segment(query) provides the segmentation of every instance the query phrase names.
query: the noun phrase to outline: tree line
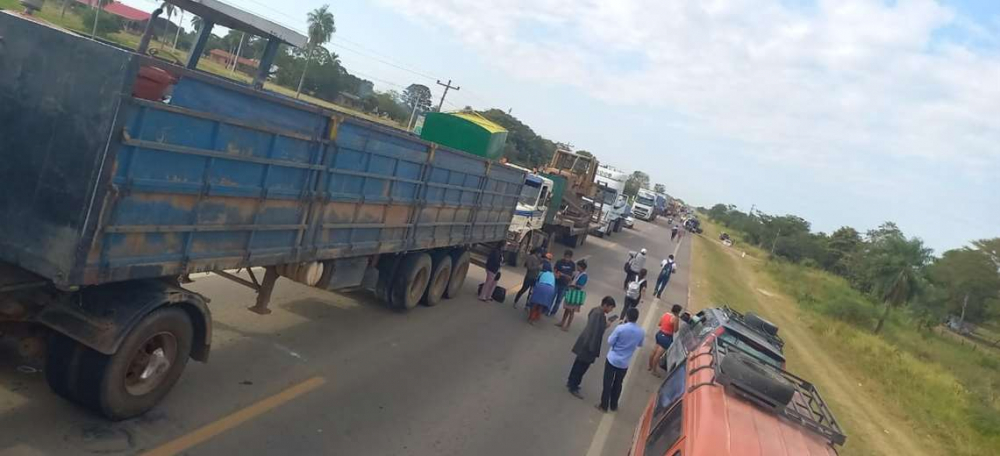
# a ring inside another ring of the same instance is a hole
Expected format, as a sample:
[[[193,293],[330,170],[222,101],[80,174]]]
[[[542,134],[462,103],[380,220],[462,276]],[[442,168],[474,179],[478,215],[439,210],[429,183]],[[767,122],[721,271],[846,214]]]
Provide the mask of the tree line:
[[[743,213],[733,205],[718,204],[707,210],[708,217],[741,234],[743,241],[767,250],[775,257],[805,266],[824,270],[844,278],[854,288],[882,307],[874,331],[879,332],[892,309],[906,307],[921,327],[931,328],[951,315],[975,323],[1000,320],[1000,238],[972,241],[968,246],[947,251],[936,257],[920,238],[906,236],[896,224],[888,222],[863,233],[846,225],[830,234],[822,232],[813,233],[809,221],[794,215],[777,216],[759,212]]]

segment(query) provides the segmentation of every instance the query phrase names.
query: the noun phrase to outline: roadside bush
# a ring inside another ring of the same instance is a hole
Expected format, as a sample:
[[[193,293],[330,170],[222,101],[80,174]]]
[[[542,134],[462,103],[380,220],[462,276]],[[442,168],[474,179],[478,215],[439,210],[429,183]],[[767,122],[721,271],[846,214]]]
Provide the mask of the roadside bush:
[[[856,326],[863,329],[871,329],[878,317],[878,309],[869,302],[861,301],[845,296],[840,296],[831,301],[824,302],[819,308],[822,313],[831,317]]]
[[[106,12],[102,12],[97,20],[97,33],[99,36],[106,37],[111,34],[119,32],[123,30],[123,26],[119,18]],[[89,31],[93,29],[96,14],[96,10],[92,8],[88,8],[82,12],[81,17],[85,29]]]

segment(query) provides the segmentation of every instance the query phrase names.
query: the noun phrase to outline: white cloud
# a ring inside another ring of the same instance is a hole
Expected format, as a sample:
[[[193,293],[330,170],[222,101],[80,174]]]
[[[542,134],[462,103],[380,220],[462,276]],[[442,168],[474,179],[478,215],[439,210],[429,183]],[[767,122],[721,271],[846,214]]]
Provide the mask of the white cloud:
[[[434,26],[450,28],[472,48],[491,55],[499,67],[516,77],[539,82],[574,85],[609,103],[669,108],[685,117],[692,129],[752,145],[749,153],[804,166],[858,170],[836,164],[843,161],[904,160],[948,161],[960,164],[970,175],[1000,159],[1000,116],[995,115],[1000,99],[1000,59],[935,35],[946,26],[982,42],[997,42],[988,30],[934,1],[819,0],[814,6],[790,7],[787,3],[756,0],[671,1],[653,0],[615,1],[530,0],[381,0],[405,14]],[[616,57],[635,56],[636,65],[622,65]]]

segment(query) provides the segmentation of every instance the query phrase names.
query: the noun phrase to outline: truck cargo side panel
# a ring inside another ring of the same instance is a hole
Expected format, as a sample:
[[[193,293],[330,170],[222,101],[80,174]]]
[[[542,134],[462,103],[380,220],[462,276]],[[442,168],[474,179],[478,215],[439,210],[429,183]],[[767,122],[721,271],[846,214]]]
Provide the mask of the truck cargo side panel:
[[[0,259],[60,281],[69,281],[77,262],[80,243],[85,236],[85,224],[93,225],[95,220],[87,218],[108,149],[108,138],[115,120],[121,93],[128,92],[129,55],[111,47],[6,14],[0,14],[0,90],[0,154],[0,180],[3,186],[0,195]]]
[[[3,116],[0,212],[0,260],[15,264],[65,287],[169,276],[195,272],[367,256],[375,254],[460,246],[504,240],[524,178],[523,172],[492,165],[482,158],[429,143],[410,133],[183,68],[5,14],[0,14],[0,112]],[[131,86],[142,66],[157,66],[177,78],[169,102],[131,98]]]
[[[109,194],[102,233],[89,250],[86,283],[95,283],[205,271],[342,258],[503,240],[523,181],[523,173],[493,168],[482,158],[434,146],[404,132],[333,113],[300,110],[264,96],[247,96],[239,86],[206,78],[180,77],[176,91],[188,94],[167,104],[131,99],[114,174],[115,192]],[[280,116],[297,121],[269,123],[270,116]]]

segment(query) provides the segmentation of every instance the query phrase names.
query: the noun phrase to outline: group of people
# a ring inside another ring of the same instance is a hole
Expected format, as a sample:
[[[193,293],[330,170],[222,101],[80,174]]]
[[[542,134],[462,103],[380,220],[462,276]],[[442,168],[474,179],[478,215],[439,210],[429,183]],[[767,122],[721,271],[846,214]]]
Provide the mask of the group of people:
[[[598,307],[591,309],[587,316],[587,321],[572,350],[576,357],[570,371],[566,386],[571,394],[582,399],[580,387],[584,375],[600,356],[606,332],[616,321],[621,321],[606,339],[610,347],[606,358],[601,398],[596,407],[604,412],[617,410],[625,375],[635,351],[643,345],[646,331],[637,323],[640,313],[638,308],[646,294],[648,272],[645,267],[647,250],[643,248],[637,252],[630,252],[624,267],[626,275],[623,287],[625,291],[624,304],[619,315],[608,316],[618,305],[613,297],[605,296]],[[585,260],[574,261],[574,250],[566,249],[561,259],[553,264],[553,255],[538,248],[530,252],[525,262],[526,271],[521,287],[515,295],[513,304],[516,309],[522,297],[527,296],[528,323],[533,325],[544,315],[555,316],[562,307],[562,318],[555,325],[567,332],[586,299],[585,288],[588,282],[587,264]],[[649,359],[648,370],[658,376],[657,362],[672,342],[680,323],[681,306],[675,305],[660,318],[656,338],[656,345]],[[478,298],[484,301],[490,300],[499,275],[502,258],[498,248],[488,256],[486,280]],[[672,254],[661,263],[653,294],[660,299],[677,267]]]
[[[566,332],[571,326],[574,316],[579,311],[586,299],[585,288],[589,279],[587,272],[588,265],[585,260],[574,261],[574,251],[568,249],[563,253],[563,257],[553,265],[551,253],[546,253],[540,248],[532,251],[526,261],[526,271],[522,285],[514,300],[515,309],[523,295],[527,294],[528,324],[535,324],[543,314],[554,317],[562,306],[563,314],[557,325]]]

